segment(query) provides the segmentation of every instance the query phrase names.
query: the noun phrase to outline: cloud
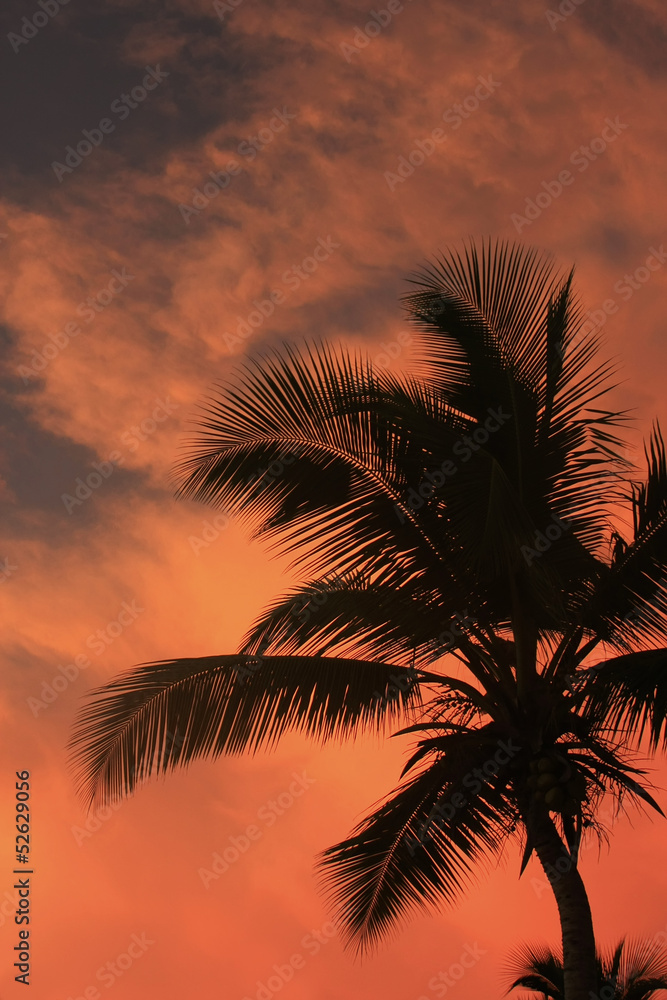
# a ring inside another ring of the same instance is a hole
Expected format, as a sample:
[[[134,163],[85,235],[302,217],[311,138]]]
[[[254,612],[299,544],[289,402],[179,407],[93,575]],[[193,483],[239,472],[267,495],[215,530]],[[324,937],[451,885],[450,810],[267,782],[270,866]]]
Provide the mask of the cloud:
[[[208,997],[223,978],[242,997],[328,916],[312,890],[311,856],[348,832],[362,810],[393,786],[399,770],[400,752],[374,745],[320,755],[297,740],[274,758],[202,764],[143,790],[81,848],[70,833],[81,817],[64,770],[64,746],[79,699],[92,686],[139,661],[232,650],[260,608],[292,584],[284,560],[275,560],[233,522],[197,554],[188,539],[202,537],[211,509],[173,501],[168,475],[196,409],[214,380],[227,380],[245,355],[312,338],[348,341],[378,358],[405,328],[399,300],[410,270],[466,236],[497,235],[548,248],[565,266],[576,261],[581,298],[592,311],[612,297],[620,307],[603,325],[609,353],[621,353],[629,380],[615,391],[615,403],[639,406],[640,429],[656,414],[664,418],[663,270],[658,270],[625,301],[614,289],[665,236],[664,209],[655,194],[663,184],[665,141],[659,115],[665,84],[659,53],[667,25],[658,0],[627,4],[587,0],[552,31],[543,5],[445,4],[413,0],[346,59],[372,14],[362,3],[241,1],[221,19],[209,0],[113,0],[89,9],[73,0],[14,53],[7,38],[34,9],[12,0],[5,10],[3,101],[0,215],[0,326],[3,344],[0,463],[0,553],[19,568],[1,584],[3,599],[5,774],[34,763],[41,842],[57,844],[56,861],[39,858],[45,885],[39,911],[52,941],[42,956],[55,996],[81,995],[100,965],[123,951],[132,933],[156,928],[156,947],[128,971],[123,987],[129,1000],[176,990]],[[441,962],[446,969],[476,933],[489,954],[459,987],[461,999],[494,990],[504,950],[537,923],[554,936],[554,914],[509,867],[472,895],[459,911],[417,923],[361,972],[331,943],[289,986],[295,999],[325,992],[340,976],[349,997],[418,995],[437,971],[444,937],[456,926],[462,932]],[[247,823],[284,773],[310,765],[324,769],[312,797],[238,866],[214,901],[204,899],[196,874],[197,861]],[[608,864],[586,868],[601,935],[611,938],[633,925],[658,929],[660,911],[652,895],[609,899],[615,871],[638,872],[641,830],[618,830]],[[92,664],[35,718],[25,700],[74,656],[86,653]],[[510,218],[567,167],[576,179],[518,234]],[[117,126],[59,181],[51,166],[107,115]],[[86,642],[135,598],[146,610],[97,657]],[[629,127],[581,172],[570,157],[618,116]],[[122,119],[110,107],[159,64],[170,75]],[[68,513],[61,494],[75,495],[79,478],[91,493]],[[206,188],[233,160],[240,168],[223,188]],[[234,816],[214,812],[211,801],[231,802]],[[313,255],[327,240],[339,245],[323,260]],[[479,78],[500,84],[482,101]],[[197,208],[186,221],[179,205]],[[238,339],[240,322],[253,332]]]

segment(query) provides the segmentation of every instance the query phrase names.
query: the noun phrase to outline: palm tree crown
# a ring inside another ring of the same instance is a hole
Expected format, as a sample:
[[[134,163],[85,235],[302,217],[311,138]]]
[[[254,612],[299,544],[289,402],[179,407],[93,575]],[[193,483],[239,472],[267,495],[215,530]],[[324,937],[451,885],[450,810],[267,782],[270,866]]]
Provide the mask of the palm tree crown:
[[[207,405],[200,434],[177,470],[180,495],[231,511],[252,524],[255,534],[292,553],[305,582],[262,613],[236,654],[159,661],[124,674],[98,691],[79,719],[72,746],[83,793],[92,802],[131,793],[140,780],[200,758],[272,748],[286,731],[299,731],[323,741],[399,724],[418,740],[398,789],[343,841],[320,858],[341,922],[359,946],[376,942],[410,909],[452,900],[466,887],[475,869],[497,857],[513,838],[523,841],[524,867],[534,850],[552,880],[564,931],[569,1000],[587,1000],[594,974],[594,940],[587,899],[575,864],[581,835],[596,828],[595,809],[603,794],[655,805],[632,758],[631,739],[647,732],[654,748],[665,739],[667,713],[666,650],[650,648],[667,633],[667,462],[658,427],[650,438],[647,479],[635,486],[617,436],[625,415],[598,407],[610,384],[611,366],[596,362],[597,339],[584,331],[571,280],[536,250],[490,242],[449,252],[413,277],[414,289],[405,300],[423,355],[413,374],[378,371],[363,356],[325,345],[290,347],[244,363],[232,383],[219,387]],[[623,538],[612,515],[624,502],[633,524]],[[591,670],[590,657],[597,648],[603,655]],[[279,461],[281,475],[266,474]]]

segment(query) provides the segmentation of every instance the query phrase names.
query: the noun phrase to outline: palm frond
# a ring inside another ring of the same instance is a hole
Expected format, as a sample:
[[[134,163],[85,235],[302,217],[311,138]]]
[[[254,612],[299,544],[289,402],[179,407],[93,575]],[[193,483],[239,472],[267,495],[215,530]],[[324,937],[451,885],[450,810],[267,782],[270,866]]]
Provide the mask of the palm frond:
[[[606,660],[586,670],[582,694],[586,701],[585,712],[592,718],[603,718],[605,726],[611,730],[620,732],[638,742],[646,735],[653,751],[660,745],[667,748],[667,648],[636,651]]]
[[[239,654],[169,660],[140,666],[91,692],[89,705],[80,713],[70,745],[80,790],[88,803],[113,801],[132,792],[149,775],[162,774],[202,757],[209,758],[273,748],[286,731],[299,731],[321,741],[355,736],[360,729],[384,731],[385,724],[406,717],[406,711],[420,702],[420,673],[399,665],[317,656],[254,656]]]
[[[647,473],[645,481],[633,484],[629,493],[622,493],[619,499],[631,508],[634,536],[628,543],[616,533],[617,545],[610,567],[601,570],[591,594],[582,611],[582,621],[590,631],[619,650],[626,651],[638,645],[667,640],[667,460],[660,426],[656,424],[645,448]]]
[[[486,612],[477,594],[466,592],[459,582],[449,579],[449,594],[444,584],[438,591],[427,591],[420,583],[419,578],[402,580],[392,569],[374,577],[362,571],[339,577],[328,575],[320,580],[311,580],[273,603],[256,621],[243,640],[243,651],[340,655],[402,663],[430,663],[452,649],[459,647],[466,634],[466,621],[479,625]]]
[[[660,990],[667,990],[667,950],[655,940],[631,939],[623,943],[622,957],[619,963],[619,979],[623,986],[623,1000],[644,1000],[654,992]]]
[[[490,760],[490,750],[475,731],[445,737],[447,749],[434,763],[397,789],[389,799],[355,829],[350,838],[322,853],[318,866],[326,881],[327,890],[349,944],[354,942],[359,950],[371,947],[414,908],[427,909],[441,901],[453,902],[474,879],[475,870],[498,860],[511,835],[516,812],[502,790],[506,781],[499,774],[481,781],[474,776],[475,767],[481,768]]]
[[[320,344],[302,351],[286,344],[282,351],[247,363],[238,380],[208,402],[200,434],[188,446],[188,456],[177,468],[178,495],[224,508],[254,523],[254,536],[266,536],[320,573],[325,571],[341,574],[366,566],[393,564],[408,573],[432,568],[443,569],[443,554],[430,536],[425,519],[418,520],[404,500],[405,484],[416,475],[411,449],[405,446],[410,431],[399,435],[385,385],[372,370],[370,362]]]

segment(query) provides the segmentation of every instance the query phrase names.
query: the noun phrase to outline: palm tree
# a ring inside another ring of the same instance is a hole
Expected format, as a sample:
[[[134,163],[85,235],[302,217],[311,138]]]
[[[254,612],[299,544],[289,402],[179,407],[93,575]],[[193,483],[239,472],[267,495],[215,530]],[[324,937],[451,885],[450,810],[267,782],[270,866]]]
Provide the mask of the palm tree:
[[[522,871],[534,852],[550,878],[561,920],[567,1000],[588,1000],[597,983],[592,917],[576,858],[583,833],[604,835],[594,816],[602,795],[659,808],[641,782],[631,740],[648,726],[654,750],[665,734],[667,650],[642,648],[667,633],[664,569],[667,561],[667,464],[658,427],[652,433],[646,480],[633,486],[618,436],[625,414],[596,408],[610,385],[612,366],[595,362],[597,339],[583,328],[571,280],[535,249],[489,242],[448,253],[412,277],[415,289],[404,299],[423,355],[413,374],[376,371],[366,357],[326,345],[287,348],[244,363],[234,381],[216,390],[176,476],[180,495],[231,511],[254,526],[254,535],[293,553],[304,582],[261,615],[236,654],[165,660],[127,672],[95,692],[78,721],[71,747],[82,793],[90,804],[130,794],[141,780],[200,758],[273,748],[285,732],[298,731],[323,742],[398,725],[419,740],[398,788],[341,843],[324,852],[319,862],[348,939],[362,949],[375,943],[411,910],[456,900],[478,868],[498,857],[514,839],[523,843]],[[625,502],[635,519],[627,541],[612,518],[614,505]],[[589,658],[599,646],[603,656],[592,669]]]
[[[644,942],[640,941],[628,942],[621,940],[614,950],[596,956],[597,986],[594,1000],[650,1000],[657,991],[667,990],[667,953],[656,941]],[[535,948],[526,946],[517,952],[511,963],[511,974],[517,975],[507,992],[520,987],[540,994],[542,1000],[564,1000],[564,970],[561,958],[547,947]]]

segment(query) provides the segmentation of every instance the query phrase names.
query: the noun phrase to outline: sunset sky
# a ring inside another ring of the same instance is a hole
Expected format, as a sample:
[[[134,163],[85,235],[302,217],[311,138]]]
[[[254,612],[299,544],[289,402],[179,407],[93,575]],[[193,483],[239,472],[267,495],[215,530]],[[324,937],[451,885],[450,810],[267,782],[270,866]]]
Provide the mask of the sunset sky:
[[[410,364],[411,344],[398,300],[413,267],[467,237],[495,236],[539,246],[576,271],[579,292],[620,366],[610,405],[634,410],[629,452],[641,462],[641,440],[656,416],[666,423],[664,318],[667,275],[667,214],[664,207],[667,15],[660,0],[583,0],[497,2],[381,1],[371,10],[359,2],[210,0],[5,0],[2,37],[0,238],[1,286],[0,599],[2,603],[2,828],[6,847],[0,872],[0,996],[22,996],[14,978],[13,773],[31,771],[34,862],[31,933],[33,1000],[270,1000],[431,1000],[444,994],[433,980],[468,952],[476,962],[446,994],[454,1000],[500,999],[507,985],[503,969],[508,953],[522,941],[559,943],[555,902],[535,861],[518,881],[519,856],[480,879],[457,908],[410,919],[377,953],[360,962],[341,946],[314,876],[314,856],[339,840],[397,783],[409,742],[372,740],[322,749],[293,736],[271,755],[203,762],[147,787],[102,818],[86,818],[67,770],[65,744],[84,693],[134,663],[233,651],[258,611],[297,581],[286,561],[248,539],[248,528],[202,506],[173,500],[168,474],[212,382],[225,382],[245,355],[314,337],[362,346],[380,366]],[[634,814],[615,823],[608,848],[589,848],[581,862],[600,944],[667,929],[666,822]],[[248,826],[259,832],[228,869],[208,879],[214,856],[245,842]],[[279,990],[260,990],[281,966],[294,974]],[[651,774],[666,812],[665,768]]]

